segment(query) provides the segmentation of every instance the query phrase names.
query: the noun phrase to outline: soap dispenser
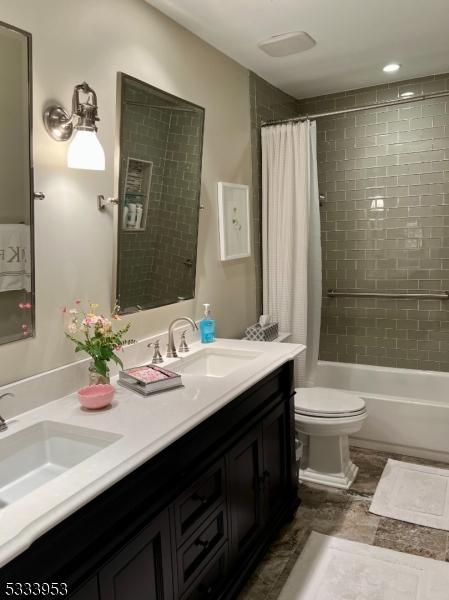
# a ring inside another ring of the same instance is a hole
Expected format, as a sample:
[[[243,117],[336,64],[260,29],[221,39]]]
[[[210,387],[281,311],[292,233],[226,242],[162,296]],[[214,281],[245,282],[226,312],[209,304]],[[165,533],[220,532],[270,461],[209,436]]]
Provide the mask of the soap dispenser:
[[[200,320],[199,325],[200,337],[202,343],[211,343],[215,341],[215,321],[211,318],[210,313],[210,304],[204,304],[204,317]]]

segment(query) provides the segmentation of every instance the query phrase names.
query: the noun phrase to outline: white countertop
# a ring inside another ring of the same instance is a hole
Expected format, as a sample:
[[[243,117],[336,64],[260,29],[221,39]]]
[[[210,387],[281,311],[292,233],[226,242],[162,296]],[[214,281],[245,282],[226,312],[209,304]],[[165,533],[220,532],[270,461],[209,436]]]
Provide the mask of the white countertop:
[[[300,354],[306,348],[299,344],[257,342],[219,339],[212,345],[217,348],[260,351],[261,355],[224,377],[218,378],[182,374],[183,387],[146,397],[141,396],[114,383],[116,392],[112,408],[100,411],[86,411],[81,409],[75,393],[22,414],[8,422],[8,430],[0,435],[2,439],[41,421],[53,421],[118,434],[120,439],[22,498],[0,510],[0,568],[21,553],[43,534],[192,429],[278,367]],[[206,346],[196,342],[191,347],[190,357]],[[170,368],[170,360],[161,365]]]

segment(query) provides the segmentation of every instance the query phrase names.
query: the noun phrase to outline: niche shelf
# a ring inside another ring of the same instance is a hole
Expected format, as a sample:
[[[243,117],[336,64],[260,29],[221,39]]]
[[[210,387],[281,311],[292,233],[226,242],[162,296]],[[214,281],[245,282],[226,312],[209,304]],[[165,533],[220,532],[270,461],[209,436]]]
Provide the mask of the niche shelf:
[[[147,217],[153,166],[153,162],[128,157],[127,162],[123,196],[124,199],[122,211],[122,230],[128,232],[140,232],[145,230],[147,225]],[[140,225],[136,227],[136,221],[138,220],[139,206],[142,206],[142,215],[140,221]],[[136,210],[132,209],[135,204]]]

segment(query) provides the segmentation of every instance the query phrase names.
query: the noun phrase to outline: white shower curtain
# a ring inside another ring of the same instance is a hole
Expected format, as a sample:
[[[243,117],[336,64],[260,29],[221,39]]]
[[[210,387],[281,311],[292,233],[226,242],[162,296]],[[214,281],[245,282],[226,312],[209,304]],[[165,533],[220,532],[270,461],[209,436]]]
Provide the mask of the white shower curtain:
[[[313,386],[318,357],[321,310],[321,254],[319,200],[317,173],[316,140],[316,122],[305,121],[271,126],[262,128],[262,237],[263,259],[263,312],[270,315],[279,322],[280,330],[291,332],[291,341],[306,344],[307,353],[299,358],[296,365],[296,386]]]

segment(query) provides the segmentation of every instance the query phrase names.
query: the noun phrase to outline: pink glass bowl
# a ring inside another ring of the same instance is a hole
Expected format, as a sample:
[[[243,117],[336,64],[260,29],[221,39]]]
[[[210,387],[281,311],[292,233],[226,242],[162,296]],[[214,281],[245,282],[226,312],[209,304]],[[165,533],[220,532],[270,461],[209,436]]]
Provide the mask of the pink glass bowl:
[[[99,384],[85,387],[78,391],[78,397],[81,404],[84,408],[91,410],[97,410],[106,407],[110,405],[114,396],[115,390],[113,386],[109,384]]]

